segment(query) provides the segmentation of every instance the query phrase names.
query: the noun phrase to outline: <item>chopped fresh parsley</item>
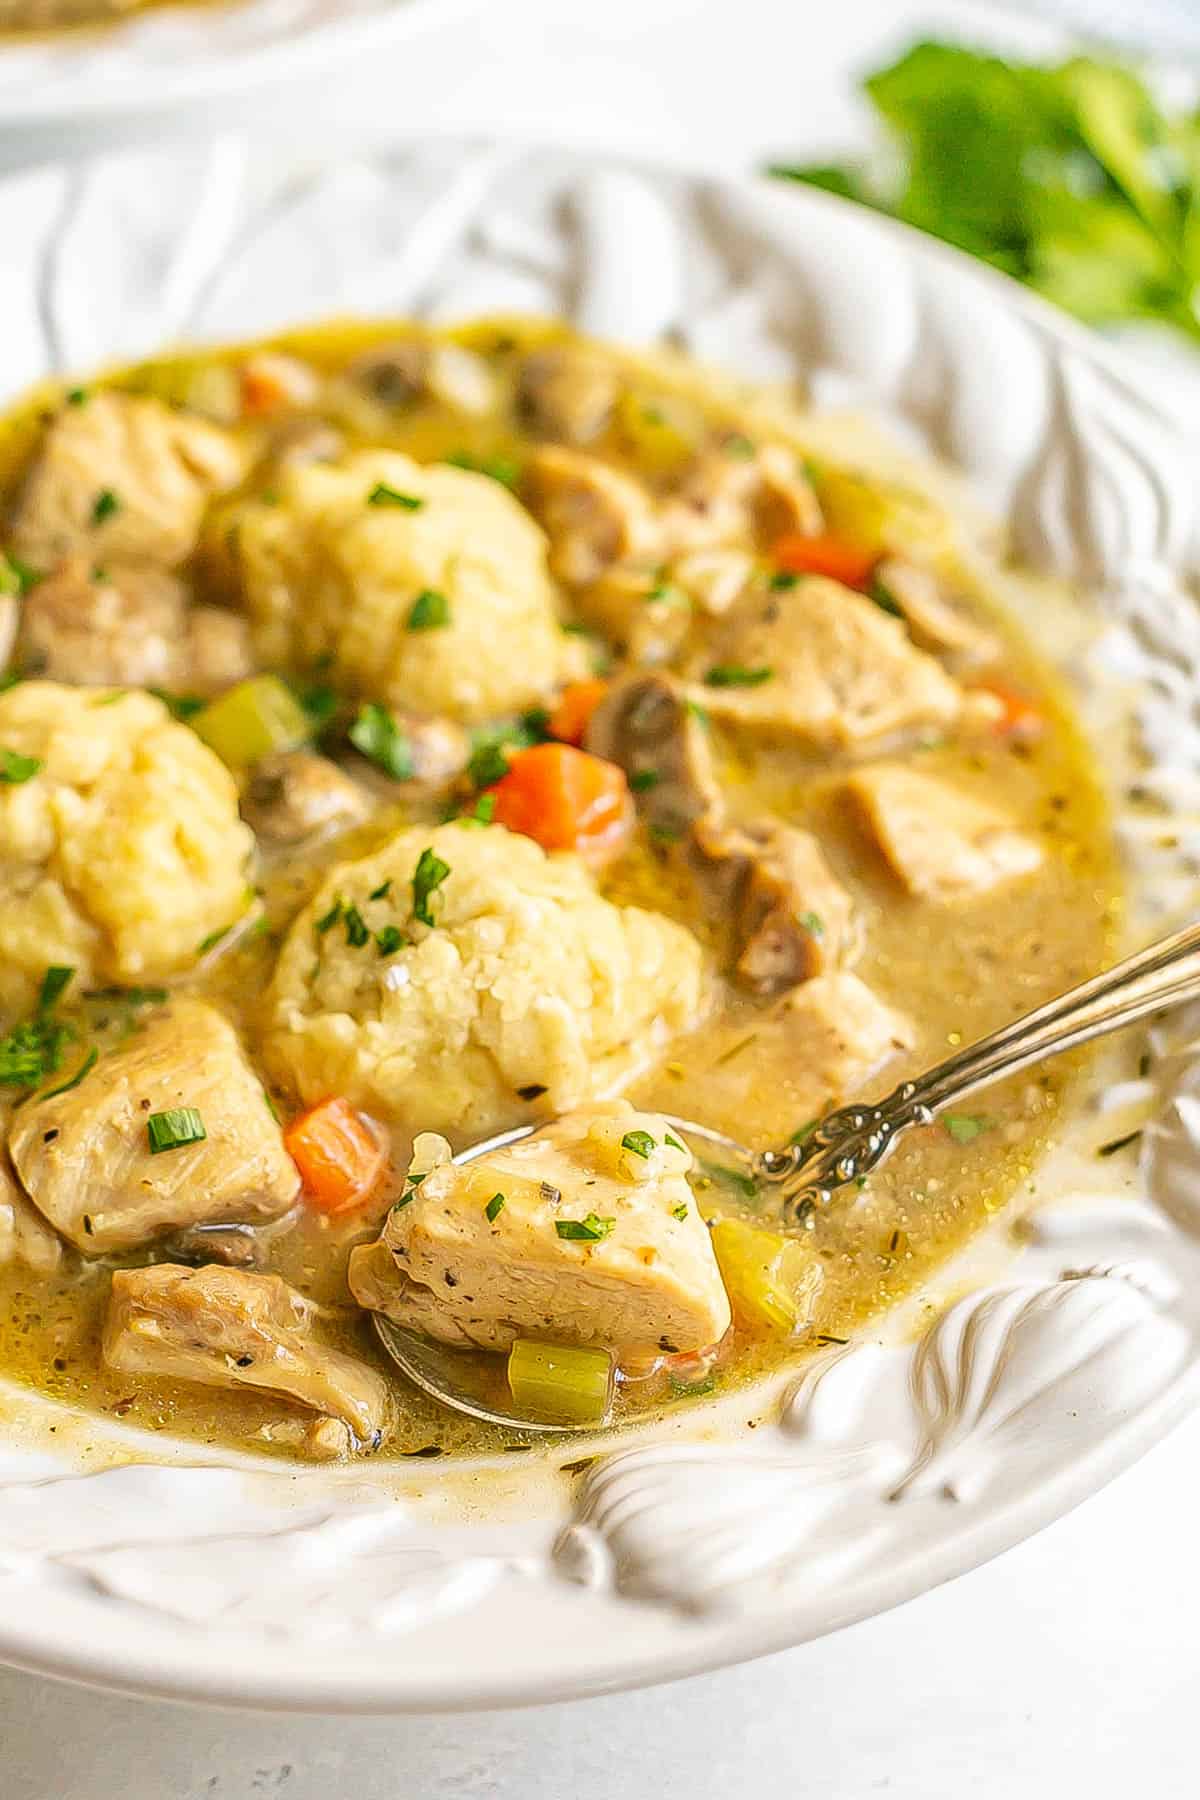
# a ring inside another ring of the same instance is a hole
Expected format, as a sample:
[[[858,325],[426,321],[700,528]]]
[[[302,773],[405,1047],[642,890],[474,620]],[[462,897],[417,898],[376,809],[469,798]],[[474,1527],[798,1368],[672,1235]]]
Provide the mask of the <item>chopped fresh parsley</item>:
[[[630,1151],[643,1159],[648,1159],[657,1146],[655,1140],[647,1131],[636,1129],[625,1134],[621,1140],[621,1147]]]
[[[132,1007],[163,1004],[168,999],[168,990],[164,987],[135,987],[125,988],[113,986],[85,991],[84,998],[90,1002],[124,1004]]]
[[[496,794],[489,792],[485,792],[478,795],[472,809],[469,813],[455,815],[462,824],[482,827],[494,821],[496,807]]]
[[[407,940],[401,930],[393,924],[389,924],[375,934],[375,939],[380,955],[390,956],[403,947]]]
[[[504,1193],[498,1192],[491,1197],[485,1208],[485,1215],[489,1223],[493,1223],[506,1204]]]
[[[96,495],[92,508],[92,523],[99,525],[117,513],[120,509],[121,502],[115,491],[105,488]]]
[[[160,688],[151,688],[147,690],[163,703],[175,718],[182,722],[187,722],[203,710],[207,703],[204,699],[191,695],[175,694]]]
[[[412,632],[448,627],[451,621],[449,602],[444,594],[435,589],[424,589],[417,596],[407,616],[407,629]]]
[[[759,1197],[757,1185],[753,1178],[725,1165],[707,1161],[700,1161],[699,1166],[702,1177],[710,1183],[731,1189],[747,1200],[755,1200]]]
[[[8,747],[0,746],[0,782],[12,785],[19,785],[25,783],[38,773],[43,765],[41,759],[23,754]]]
[[[373,901],[384,899],[389,895],[392,885],[391,878],[384,881],[369,893],[368,898]]]
[[[336,717],[341,702],[335,689],[327,683],[316,683],[311,685],[293,684],[292,690],[301,707],[310,720],[314,737],[320,737]]]
[[[956,1144],[963,1145],[970,1143],[978,1136],[990,1129],[991,1121],[983,1115],[946,1114],[944,1118],[944,1124],[949,1135]]]
[[[453,466],[485,475],[510,489],[516,487],[520,478],[520,467],[515,460],[501,455],[478,457],[464,449],[450,454],[445,460]]]
[[[98,1061],[100,1051],[94,1045],[88,1052],[80,1066],[72,1076],[57,1086],[45,1091],[38,1096],[41,1101],[61,1095],[74,1089],[80,1084]]]
[[[423,498],[398,491],[385,483],[379,482],[368,492],[367,503],[372,506],[392,506],[414,512],[423,508],[425,502]]]
[[[315,921],[315,930],[320,935],[324,935],[338,923],[342,916],[345,903],[339,895],[328,911]]]
[[[394,780],[403,781],[412,779],[415,773],[415,763],[411,742],[388,709],[374,702],[367,702],[360,706],[357,716],[349,729],[348,736],[353,746]]]
[[[37,1006],[39,1016],[46,1015],[52,1011],[73,978],[75,971],[72,966],[62,965],[51,965],[47,969],[43,978]]]
[[[632,791],[637,792],[646,792],[657,786],[662,779],[660,771],[650,768],[635,771],[629,778],[629,784]]]
[[[415,868],[411,883],[413,898],[412,912],[415,919],[432,928],[436,923],[429,906],[430,898],[443,884],[451,872],[450,866],[436,854],[431,846],[422,851]]]
[[[731,665],[715,665],[709,668],[704,677],[705,684],[715,688],[753,687],[761,685],[772,678],[773,670],[767,666],[749,667]]]
[[[689,1208],[687,1203],[680,1203],[671,1209],[672,1215],[676,1220],[681,1221],[686,1219],[689,1212]]]
[[[18,596],[27,593],[41,578],[38,572],[12,554],[0,553],[0,595]]]
[[[18,1025],[0,1041],[0,1085],[32,1088],[59,1069],[65,1045],[75,1036],[72,1026],[54,1018],[55,1008],[74,971],[66,966],[52,965],[45,972],[34,1018]]]
[[[547,740],[549,716],[545,709],[535,708],[526,713],[517,721],[478,733],[473,739],[471,755],[468,764],[468,775],[476,788],[488,787],[499,781],[508,771],[509,761],[507,752],[531,747]]]
[[[798,584],[800,577],[797,573],[785,570],[776,570],[770,577],[768,585],[773,591],[788,591],[792,589]]]
[[[868,596],[879,608],[890,616],[900,619],[905,619],[905,613],[884,582],[876,575],[872,579],[867,592]]]
[[[794,1131],[788,1141],[791,1146],[802,1147],[808,1143],[820,1122],[819,1118],[815,1118],[808,1121]]]
[[[599,1241],[607,1237],[615,1225],[615,1218],[599,1218],[594,1212],[590,1212],[581,1220],[561,1219],[555,1220],[555,1230],[559,1238],[572,1241],[593,1242]]]
[[[202,956],[218,946],[229,933],[231,927],[227,926],[213,931],[204,938],[197,947],[196,955]]]
[[[150,1154],[158,1154],[206,1140],[207,1133],[199,1111],[191,1107],[178,1107],[151,1114],[146,1121]]]
[[[809,911],[799,915],[799,924],[814,938],[821,939],[824,935],[824,922],[815,912]]]
[[[756,447],[751,439],[744,434],[735,432],[724,439],[723,447],[726,454],[738,460],[749,460],[756,455]]]
[[[671,1132],[667,1131],[664,1138],[665,1144],[682,1152],[686,1153],[686,1148],[680,1139]]]
[[[83,387],[76,387],[67,391],[65,398],[66,404],[73,407],[80,407],[86,404],[90,396],[88,390]]]
[[[351,902],[342,910],[347,944],[354,948],[361,948],[370,941],[371,933],[357,906]]]

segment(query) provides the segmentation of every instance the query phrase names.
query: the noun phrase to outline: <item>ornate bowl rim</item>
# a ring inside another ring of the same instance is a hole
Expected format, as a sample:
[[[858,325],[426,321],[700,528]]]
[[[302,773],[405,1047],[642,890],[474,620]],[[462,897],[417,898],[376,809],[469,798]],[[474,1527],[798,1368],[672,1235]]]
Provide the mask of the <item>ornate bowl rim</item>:
[[[9,1385],[0,1389],[0,1654],[20,1667],[143,1693],[275,1709],[390,1712],[537,1704],[681,1677],[786,1647],[880,1611],[984,1561],[1058,1517],[1134,1461],[1192,1407],[1200,1385],[1200,1069],[1185,1021],[1152,1037],[1152,1075],[1105,1063],[1087,1131],[1135,1103],[1152,1116],[1140,1149],[1098,1165],[1081,1145],[1061,1145],[1014,1267],[983,1243],[963,1298],[935,1306],[918,1334],[882,1331],[774,1386],[620,1440],[571,1480],[542,1467],[434,1474],[428,1464],[321,1471],[262,1465],[85,1419]],[[1085,582],[1107,663],[1142,696],[1136,712],[1180,842],[1168,855],[1135,836],[1128,847],[1147,895],[1169,909],[1195,902],[1200,759],[1188,736],[1200,634],[1189,589],[1199,562],[1197,439],[1156,400],[1126,358],[1006,279],[931,241],[824,194],[546,148],[441,141],[335,164],[262,194],[235,146],[151,153],[59,176],[64,198],[53,240],[32,246],[26,276],[42,303],[7,372],[18,389],[46,373],[126,359],[176,337],[244,337],[355,305],[376,314],[567,310],[586,330],[643,345],[671,338],[753,374],[805,370],[820,392],[882,407],[965,472],[1032,561]],[[109,230],[131,182],[170,198],[124,234],[101,289],[78,285],[94,232]]]

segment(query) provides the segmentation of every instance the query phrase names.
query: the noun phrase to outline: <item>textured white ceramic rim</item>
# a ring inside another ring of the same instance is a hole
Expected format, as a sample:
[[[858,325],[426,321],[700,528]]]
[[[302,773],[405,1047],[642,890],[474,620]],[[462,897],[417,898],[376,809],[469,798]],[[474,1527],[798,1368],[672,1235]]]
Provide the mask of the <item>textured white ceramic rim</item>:
[[[1015,1274],[988,1272],[977,1291],[935,1317],[914,1346],[834,1354],[784,1404],[779,1426],[695,1442],[638,1437],[586,1475],[571,1505],[523,1527],[458,1526],[454,1551],[395,1579],[392,1597],[419,1599],[365,1644],[345,1634],[366,1603],[339,1598],[358,1579],[388,1589],[374,1539],[345,1539],[354,1474],[295,1476],[296,1502],[324,1482],[331,1516],[303,1529],[279,1517],[215,1541],[196,1534],[206,1472],[172,1447],[162,1488],[120,1490],[129,1539],[91,1547],[37,1536],[36,1515],[56,1494],[0,1463],[0,1657],[47,1673],[170,1697],[299,1710],[425,1710],[534,1704],[676,1678],[782,1648],[887,1608],[1000,1552],[1093,1493],[1167,1431],[1197,1400],[1197,1125],[1184,1046],[1162,1045],[1164,1117],[1133,1194],[1084,1195],[1064,1223],[1054,1212]],[[529,150],[442,145],[396,154],[375,170],[395,266],[362,290],[365,309],[442,315],[541,283],[543,309],[557,303],[590,328],[646,342],[668,328],[706,356],[728,338],[739,362],[779,348],[924,427],[944,452],[958,445],[993,504],[1003,501],[1029,554],[1111,589],[1122,674],[1163,686],[1142,712],[1181,821],[1190,822],[1198,780],[1190,695],[1200,658],[1181,582],[1196,566],[1195,441],[1143,395],[1125,359],[1011,284],[944,248],[823,196]],[[175,304],[162,316],[202,335],[237,335],[238,286],[222,312],[220,284],[198,272],[207,310]],[[42,361],[76,366],[152,347],[91,336],[59,323]],[[246,213],[307,242],[326,212],[306,214],[289,191]],[[288,1581],[325,1611],[343,1638],[297,1644]],[[104,1476],[70,1476],[76,1518],[105,1500]],[[241,1547],[264,1566],[264,1595],[224,1572]],[[1194,858],[1171,852],[1174,903],[1195,899]],[[163,1542],[161,1512],[180,1474],[178,1541]],[[332,308],[307,292],[287,299],[293,322]],[[495,1565],[482,1587],[454,1585],[469,1564]],[[57,244],[55,270],[69,278],[71,245]],[[863,252],[886,295],[863,280]],[[412,1480],[394,1482],[397,1516]],[[251,254],[243,287],[260,288]],[[87,214],[77,193],[64,219]]]

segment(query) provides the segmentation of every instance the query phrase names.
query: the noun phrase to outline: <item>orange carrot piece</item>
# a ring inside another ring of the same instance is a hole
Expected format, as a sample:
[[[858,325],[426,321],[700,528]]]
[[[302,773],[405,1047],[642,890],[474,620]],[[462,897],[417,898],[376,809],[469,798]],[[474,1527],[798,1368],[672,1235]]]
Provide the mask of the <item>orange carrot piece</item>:
[[[551,736],[560,741],[577,746],[582,744],[590,719],[606,693],[609,683],[602,678],[596,677],[571,683],[564,687],[550,715],[547,728]]]
[[[789,573],[825,576],[853,589],[864,589],[869,586],[880,553],[829,534],[806,535],[790,533],[777,540],[770,551],[771,558],[780,569]]]
[[[630,830],[633,818],[632,802],[624,772],[617,765],[563,743],[544,743],[517,753],[511,760],[507,774],[489,790],[495,797],[494,821],[534,839],[548,850],[573,849],[585,854],[606,853]]]
[[[318,1104],[292,1121],[284,1132],[284,1146],[299,1168],[309,1200],[317,1209],[331,1213],[341,1212],[363,1201],[377,1182],[386,1161],[386,1151],[359,1114],[343,1098],[332,1098]]]
[[[976,684],[976,690],[990,694],[1000,703],[1002,710],[998,715],[993,728],[995,735],[1029,740],[1038,737],[1044,731],[1046,722],[1043,714],[1035,702],[1026,695],[1002,682],[990,681]]]

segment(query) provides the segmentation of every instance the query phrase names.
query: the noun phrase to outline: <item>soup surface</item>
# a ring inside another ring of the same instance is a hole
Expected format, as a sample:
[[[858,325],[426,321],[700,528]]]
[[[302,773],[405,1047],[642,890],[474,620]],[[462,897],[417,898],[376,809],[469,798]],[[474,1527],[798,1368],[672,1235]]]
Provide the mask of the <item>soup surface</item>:
[[[1099,787],[1055,679],[991,603],[984,551],[937,498],[809,449],[805,421],[674,361],[638,361],[549,327],[503,323],[437,336],[409,327],[326,327],[270,346],[161,360],[24,406],[0,434],[0,661],[0,1123],[0,1363],[8,1374],[86,1406],[212,1442],[303,1456],[474,1449],[502,1440],[412,1393],[377,1346],[368,1307],[469,1351],[488,1380],[552,1417],[599,1418],[616,1377],[616,1416],[693,1399],[812,1346],[843,1339],[922,1279],[1013,1194],[1051,1135],[1068,1074],[1052,1065],[909,1137],[886,1167],[823,1210],[791,1215],[683,1142],[661,1114],[689,1117],[757,1147],[788,1142],[845,1099],[875,1094],[1094,971],[1109,951],[1116,879]],[[448,1153],[511,1126],[541,1123],[530,1142],[459,1170]]]

